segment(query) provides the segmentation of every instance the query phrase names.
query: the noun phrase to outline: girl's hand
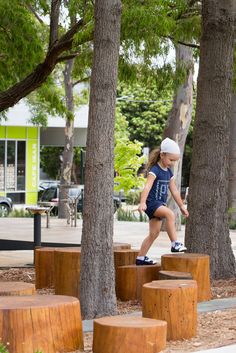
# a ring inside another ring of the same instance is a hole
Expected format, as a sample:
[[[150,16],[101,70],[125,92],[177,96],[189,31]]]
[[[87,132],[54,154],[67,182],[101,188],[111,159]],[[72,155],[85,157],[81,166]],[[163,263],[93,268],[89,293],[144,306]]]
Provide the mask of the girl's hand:
[[[186,209],[184,205],[180,207],[181,212],[185,218],[189,217],[189,213],[187,209]]]
[[[145,211],[147,208],[146,203],[140,203],[139,208],[138,206],[138,211],[141,212]]]

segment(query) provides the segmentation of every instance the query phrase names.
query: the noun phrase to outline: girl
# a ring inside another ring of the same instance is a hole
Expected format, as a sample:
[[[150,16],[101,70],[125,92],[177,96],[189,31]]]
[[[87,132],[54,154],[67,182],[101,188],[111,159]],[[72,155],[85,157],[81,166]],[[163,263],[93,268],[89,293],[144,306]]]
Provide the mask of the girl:
[[[173,211],[166,206],[167,197],[169,188],[174,199],[178,205],[182,213],[186,217],[188,217],[188,212],[184,205],[179,192],[176,186],[173,178],[173,174],[170,168],[180,157],[180,149],[176,142],[168,138],[167,138],[162,141],[160,149],[155,150],[151,153],[148,165],[148,174],[145,186],[141,196],[140,204],[138,209],[140,213],[143,211],[149,216],[149,235],[144,239],[138,256],[136,260],[136,265],[152,265],[156,263],[145,255],[159,234],[163,218],[166,218],[166,227],[168,235],[171,241],[171,252],[182,252],[187,250],[183,244],[177,241],[177,235],[175,227],[175,217]]]

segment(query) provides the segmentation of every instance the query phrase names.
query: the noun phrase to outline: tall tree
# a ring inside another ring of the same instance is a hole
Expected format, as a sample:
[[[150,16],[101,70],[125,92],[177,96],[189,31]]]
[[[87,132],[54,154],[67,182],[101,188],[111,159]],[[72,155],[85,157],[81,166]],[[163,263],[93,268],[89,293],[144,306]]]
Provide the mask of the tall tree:
[[[181,157],[178,162],[176,162],[174,169],[174,173],[176,185],[180,192],[181,186],[182,169],[183,159],[183,155],[185,144],[186,139],[191,121],[192,116],[193,94],[193,63],[192,48],[178,44],[176,47],[176,63],[177,69],[181,69],[185,74],[185,82],[181,84],[178,88],[173,101],[173,105],[168,118],[164,132],[163,136],[171,138],[177,142],[180,148],[181,153]],[[176,216],[176,227],[179,231],[181,228],[181,214],[179,208],[172,198],[171,198],[168,203],[170,207],[174,212]]]
[[[196,117],[193,138],[193,153],[190,180],[189,204],[190,217],[187,223],[186,232],[186,244],[189,251],[209,254],[211,261],[211,278],[227,278],[235,275],[235,260],[232,249],[229,235],[227,211],[228,206],[229,144],[229,128],[231,104],[231,93],[233,58],[236,5],[236,1],[204,0],[202,4],[202,36],[200,44],[200,63],[197,90],[197,100]]]
[[[232,100],[232,104],[230,127],[230,135],[229,156],[229,187],[228,192],[229,212],[229,218],[231,222],[236,222],[236,95],[234,94],[233,93]]]
[[[114,169],[114,136],[116,93],[120,35],[121,0],[96,0],[95,5],[94,53],[91,80],[91,87],[89,107],[89,113],[88,132],[86,150],[85,181],[85,194],[83,219],[81,263],[81,288],[80,297],[83,316],[87,318],[92,318],[97,316],[113,314],[116,310],[116,299],[114,281],[113,242],[113,209],[112,204]]]

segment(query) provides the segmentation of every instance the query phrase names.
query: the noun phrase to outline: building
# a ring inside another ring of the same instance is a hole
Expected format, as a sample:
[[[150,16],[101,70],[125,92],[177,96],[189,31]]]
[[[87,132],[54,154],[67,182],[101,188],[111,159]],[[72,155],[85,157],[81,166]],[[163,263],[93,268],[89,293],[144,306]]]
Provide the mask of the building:
[[[65,119],[58,117],[48,117],[48,128],[41,128],[32,124],[30,121],[31,115],[28,106],[22,101],[8,110],[7,119],[0,122],[0,196],[9,196],[15,204],[20,203],[31,205],[37,203],[39,179],[40,153],[40,145],[51,146],[64,146],[64,135]],[[88,106],[82,106],[76,111],[75,118],[75,138],[74,142],[76,146],[84,147],[86,144],[88,118]]]

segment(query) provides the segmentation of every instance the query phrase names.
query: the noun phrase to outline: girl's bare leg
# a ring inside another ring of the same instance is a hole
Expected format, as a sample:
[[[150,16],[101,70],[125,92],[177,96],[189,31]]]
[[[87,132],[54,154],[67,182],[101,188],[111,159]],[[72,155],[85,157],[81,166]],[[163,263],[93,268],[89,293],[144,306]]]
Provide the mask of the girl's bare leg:
[[[166,229],[169,237],[171,241],[176,241],[177,239],[177,235],[175,225],[175,216],[172,210],[165,206],[161,206],[155,211],[154,215],[157,217],[164,218],[166,219]]]
[[[156,238],[157,238],[160,232],[162,221],[156,218],[154,218],[149,221],[149,235],[143,240],[138,256],[145,256]]]

